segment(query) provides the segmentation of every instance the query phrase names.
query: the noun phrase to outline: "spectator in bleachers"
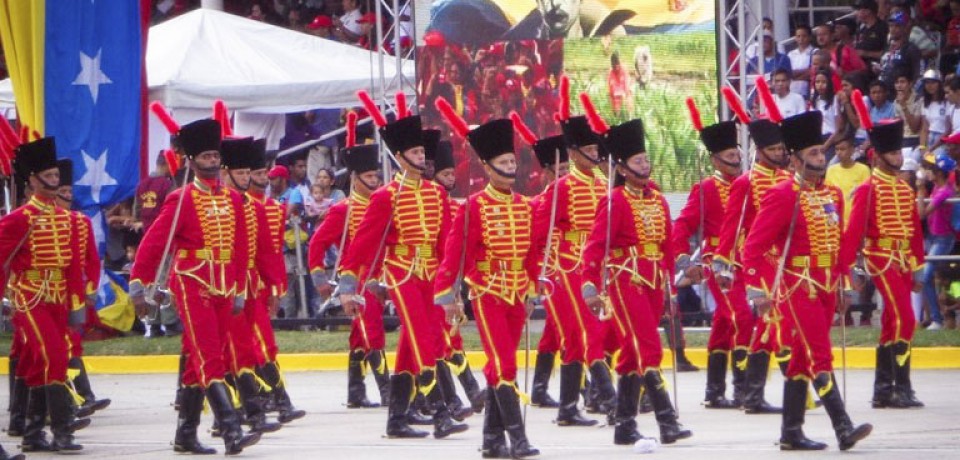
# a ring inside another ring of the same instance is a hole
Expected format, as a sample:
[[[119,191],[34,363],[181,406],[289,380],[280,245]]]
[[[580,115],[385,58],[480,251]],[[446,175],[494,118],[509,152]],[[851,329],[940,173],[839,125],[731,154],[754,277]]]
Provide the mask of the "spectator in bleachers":
[[[956,162],[948,155],[943,153],[936,155],[929,153],[924,158],[922,175],[918,174],[918,197],[922,202],[928,196],[926,182],[932,182],[933,190],[929,193],[930,201],[920,207],[920,217],[927,219],[927,254],[931,256],[946,255],[951,253],[954,245],[955,235],[951,222],[953,205],[945,201],[955,195],[954,185],[947,178],[956,169]],[[925,266],[923,277],[923,294],[929,313],[930,323],[927,329],[932,330],[942,329],[943,319],[940,309],[933,275],[940,264],[936,262],[928,262]]]
[[[879,123],[883,120],[890,119],[895,117],[895,107],[888,97],[889,93],[887,85],[879,80],[874,80],[869,85],[869,94],[864,99],[869,109],[871,121],[875,124]]]
[[[334,33],[341,42],[357,44],[363,35],[363,30],[359,22],[363,15],[358,4],[357,0],[343,0],[342,4],[344,12],[342,16],[334,18],[335,29]]]
[[[895,6],[891,8],[891,17],[895,17],[902,13],[907,18],[907,30],[906,35],[910,43],[916,46],[920,51],[922,59],[927,60],[935,58],[939,52],[937,44],[924,28],[917,25],[913,21],[910,9],[904,6]]]
[[[806,99],[810,94],[810,87],[811,75],[815,74],[815,69],[812,64],[813,56],[816,50],[811,45],[812,33],[810,28],[805,25],[800,25],[795,28],[794,37],[797,48],[790,51],[787,55],[791,64],[792,74],[791,91]]]
[[[920,144],[920,132],[922,127],[923,111],[923,105],[922,100],[916,97],[913,90],[914,81],[906,70],[901,70],[896,74],[894,85],[895,90],[894,103],[895,118],[904,120],[904,134],[903,139],[904,157],[915,157],[915,150]]]
[[[306,32],[310,34],[318,37],[336,41],[336,38],[333,33],[333,21],[329,16],[323,15],[317,15],[306,27]]]
[[[834,38],[835,42],[849,48],[856,49],[856,33],[858,29],[856,21],[851,18],[843,18],[835,20],[834,24]]]
[[[781,68],[773,71],[773,81],[772,87],[775,102],[780,112],[784,118],[788,118],[792,116],[806,111],[807,107],[806,100],[798,94],[791,92],[791,85],[790,70]]]
[[[300,32],[306,32],[305,25],[302,18],[302,13],[300,9],[295,7],[289,9],[287,13],[285,26],[289,29]]]
[[[889,47],[886,53],[882,56],[879,64],[873,70],[888,87],[892,87],[894,80],[894,72],[899,67],[907,67],[912,79],[918,79],[922,72],[921,53],[919,48],[908,40],[910,28],[910,19],[908,14],[902,10],[892,11],[888,20],[889,30]]]
[[[288,202],[291,191],[288,186],[289,176],[289,171],[287,167],[283,165],[276,165],[268,172],[269,188],[270,197],[285,205]]]
[[[945,95],[947,103],[947,124],[945,133],[953,134],[960,130],[960,112],[957,108],[960,104],[960,78],[954,77],[945,82]],[[928,151],[936,153],[943,144],[942,138],[929,147]]]
[[[770,75],[777,70],[785,70],[792,74],[791,62],[787,56],[777,51],[772,32],[768,31],[764,31],[763,36],[763,63],[762,61],[764,75]],[[748,73],[753,74],[759,73],[759,56],[751,58],[748,64]]]
[[[155,170],[147,177],[142,179],[138,185],[135,196],[135,215],[141,224],[141,231],[146,232],[159,214],[160,208],[169,192],[173,187],[173,181],[164,155],[159,154],[155,163]]]
[[[876,0],[859,0],[854,4],[859,24],[856,36],[856,49],[859,56],[871,67],[879,61],[886,47],[888,32],[887,23],[878,17],[878,6]]]
[[[834,158],[834,147],[843,137],[847,126],[844,118],[840,116],[841,105],[838,98],[834,80],[834,74],[828,69],[824,69],[817,72],[814,82],[814,90],[811,99],[811,107],[823,114],[822,126],[823,139],[828,163]]]
[[[816,39],[816,46],[820,49],[828,52],[831,59],[831,68],[841,76],[851,73],[865,70],[866,66],[863,61],[852,48],[835,42],[834,37],[834,27],[830,24],[825,24],[816,27],[814,30],[814,35]]]
[[[256,21],[266,22],[266,16],[263,10],[263,7],[258,3],[253,3],[250,7],[250,11],[246,18]]]
[[[948,130],[949,104],[946,99],[943,85],[939,72],[933,69],[928,69],[923,76],[923,92],[922,96],[923,108],[923,115],[920,136],[920,152],[926,151],[928,147],[938,145],[940,139]]]
[[[828,167],[825,179],[826,184],[837,186],[841,191],[844,201],[844,219],[848,219],[852,208],[849,201],[852,197],[853,190],[869,178],[871,173],[870,168],[866,165],[857,161],[854,157],[856,150],[853,136],[847,135],[840,138],[835,146],[836,156],[839,162]]]
[[[944,74],[957,72],[958,64],[960,64],[960,0],[950,0],[949,5],[951,13],[951,17],[946,27],[944,43],[944,47],[942,51],[940,63],[940,71]]]

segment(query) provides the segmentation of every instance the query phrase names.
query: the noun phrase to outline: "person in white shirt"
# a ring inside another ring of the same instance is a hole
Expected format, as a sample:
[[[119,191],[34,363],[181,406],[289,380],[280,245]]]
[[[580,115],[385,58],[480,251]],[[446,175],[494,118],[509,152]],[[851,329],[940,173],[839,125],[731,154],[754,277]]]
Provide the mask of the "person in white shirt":
[[[360,21],[362,15],[357,0],[343,0],[342,5],[345,12],[342,16],[334,19],[335,25],[335,34],[339,40],[348,43],[356,43],[363,36],[363,30]]]
[[[789,52],[787,55],[791,63],[792,75],[792,81],[790,85],[790,91],[797,94],[806,99],[810,94],[810,79],[812,56],[816,50],[811,45],[811,29],[805,25],[800,25],[795,28],[794,38],[797,48]]]
[[[837,90],[833,72],[829,68],[818,71],[814,79],[814,90],[811,99],[811,108],[821,112],[823,117],[822,122],[822,138],[828,163],[832,163],[835,156],[834,146],[845,137],[847,126],[844,116],[840,116],[842,106],[837,95]]]
[[[960,131],[960,102],[960,78],[955,77],[948,82],[945,87],[945,95],[947,103],[947,125],[944,133],[954,134]],[[931,146],[928,145],[930,151],[935,151],[943,145],[942,137]]]
[[[925,151],[928,146],[936,145],[941,137],[947,132],[948,124],[948,118],[950,114],[950,105],[946,99],[940,72],[935,69],[929,69],[922,75],[923,88],[922,92],[923,116],[920,137],[920,150]]]
[[[773,72],[773,90],[776,103],[783,117],[787,118],[807,111],[807,105],[805,99],[798,94],[791,92],[791,80],[790,73],[784,69],[779,69]]]

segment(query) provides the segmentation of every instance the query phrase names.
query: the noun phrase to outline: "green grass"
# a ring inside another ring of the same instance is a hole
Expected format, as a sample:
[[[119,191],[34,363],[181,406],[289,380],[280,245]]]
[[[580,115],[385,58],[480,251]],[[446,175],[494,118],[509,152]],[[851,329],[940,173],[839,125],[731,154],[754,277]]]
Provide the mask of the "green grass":
[[[704,125],[714,123],[717,104],[715,44],[713,34],[699,33],[643,35],[615,38],[607,51],[598,38],[565,43],[564,56],[565,71],[571,78],[571,94],[588,93],[600,113],[611,126],[638,117],[644,121],[647,151],[653,165],[653,178],[664,191],[686,191],[703,176],[698,171],[710,171],[699,137],[690,122],[685,100],[691,96],[698,106]],[[629,105],[622,116],[614,115],[608,96],[606,79],[609,71],[609,54],[618,50],[623,64],[629,68],[634,47],[639,44],[649,46],[653,57],[655,81],[644,89],[634,88],[633,111],[629,113]]]
[[[167,338],[145,339],[139,336],[84,343],[85,353],[90,356],[115,355],[174,355],[180,353],[180,338]],[[277,337],[281,353],[294,353],[347,352],[348,332],[305,332],[277,331]],[[914,347],[960,347],[960,330],[922,331],[917,331],[914,341]],[[876,346],[879,328],[847,328],[847,345],[853,347],[871,347]],[[479,338],[474,327],[467,327],[462,331],[466,350],[481,350]],[[687,332],[686,337],[687,348],[705,348],[708,334],[704,332]],[[10,334],[2,334],[0,338],[0,353],[6,356],[9,352]],[[387,350],[395,350],[398,333],[387,333]],[[832,332],[834,346],[840,346],[840,329],[834,328]],[[531,333],[531,347],[535,349],[540,333]]]

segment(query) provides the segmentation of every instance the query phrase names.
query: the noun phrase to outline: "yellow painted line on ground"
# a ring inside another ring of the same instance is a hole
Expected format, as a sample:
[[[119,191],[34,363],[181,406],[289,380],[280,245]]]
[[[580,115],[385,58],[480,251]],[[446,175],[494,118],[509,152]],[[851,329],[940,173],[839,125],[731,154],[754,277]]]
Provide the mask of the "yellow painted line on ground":
[[[84,358],[88,372],[98,374],[133,374],[174,373],[178,370],[179,357],[175,355],[154,355],[150,356],[88,356]],[[341,371],[347,369],[347,353],[315,353],[311,354],[281,354],[279,360],[284,371]],[[912,349],[912,368],[917,369],[960,369],[960,347],[928,347]],[[846,353],[847,369],[869,369],[875,366],[875,349],[862,347],[848,348]],[[691,349],[686,351],[688,357],[696,366],[706,367],[707,353],[705,349]],[[487,361],[483,352],[473,351],[466,354],[474,371],[480,371]],[[840,368],[842,361],[840,348],[834,348],[834,368]],[[672,358],[669,350],[664,350],[663,367],[669,369],[672,365]],[[8,359],[4,357],[0,359],[0,374],[6,374],[8,369]],[[520,369],[524,367],[525,352],[519,351],[517,355],[517,362]],[[536,352],[530,351],[530,369],[534,367]],[[395,353],[387,353],[391,369],[394,363]]]

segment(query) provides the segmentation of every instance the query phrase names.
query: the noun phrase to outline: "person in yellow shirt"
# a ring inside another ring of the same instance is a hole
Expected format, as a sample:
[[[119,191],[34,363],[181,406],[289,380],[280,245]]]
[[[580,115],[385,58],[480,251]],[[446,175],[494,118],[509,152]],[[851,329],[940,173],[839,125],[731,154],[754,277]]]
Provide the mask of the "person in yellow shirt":
[[[853,158],[854,150],[854,138],[849,136],[844,138],[835,145],[836,152],[839,162],[829,167],[826,174],[825,183],[840,188],[843,194],[844,204],[844,223],[849,217],[851,207],[847,205],[851,198],[853,190],[867,180],[870,176],[871,172],[869,167],[862,163],[856,162]]]

